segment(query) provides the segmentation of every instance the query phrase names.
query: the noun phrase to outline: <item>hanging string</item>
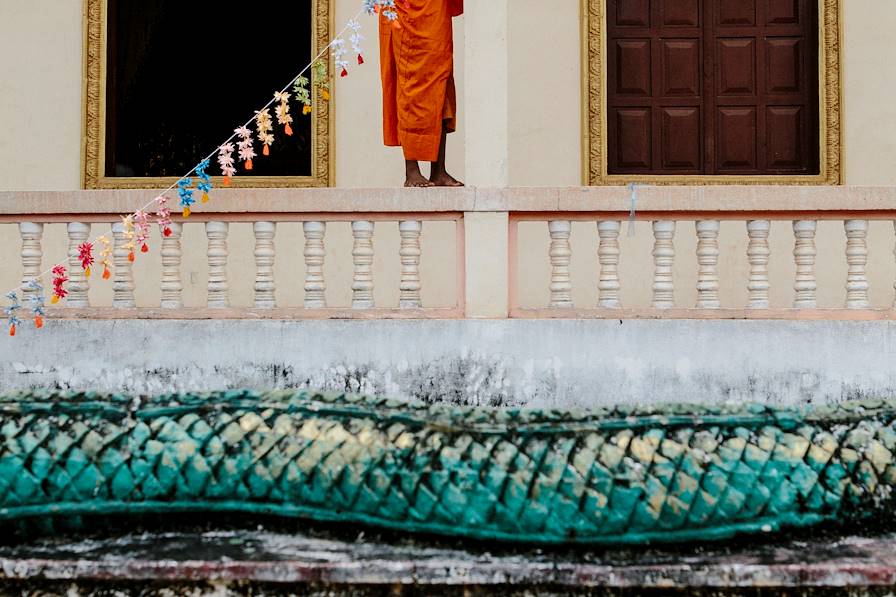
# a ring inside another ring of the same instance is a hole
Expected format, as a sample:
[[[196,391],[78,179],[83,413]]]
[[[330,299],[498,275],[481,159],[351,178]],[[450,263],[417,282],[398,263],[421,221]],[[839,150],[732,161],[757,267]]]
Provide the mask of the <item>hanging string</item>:
[[[343,28],[299,73],[292,77],[289,81],[278,93],[282,94],[288,91],[293,84],[313,67],[334,45],[351,26],[354,21],[364,13],[373,14],[373,6],[378,5],[373,0],[369,1],[365,0],[364,6],[351,18]],[[235,132],[206,156],[197,162],[195,166],[165,189],[156,197],[127,216],[122,216],[123,220],[130,218],[131,222],[139,212],[144,212],[156,203],[158,198],[163,196],[180,186],[196,171],[196,167],[214,157],[221,149],[237,137]],[[68,281],[64,277],[65,269],[62,261],[50,267],[6,293],[7,298],[26,287],[31,281],[37,282],[52,272],[56,274],[54,285],[57,291],[54,295],[54,304],[60,298],[64,298],[66,292],[58,280]],[[275,95],[257,113],[268,110],[276,102],[279,95]],[[239,128],[247,127],[257,120],[255,114]],[[88,243],[95,244],[103,234],[89,239]],[[385,0],[381,5],[386,6],[391,4],[390,0]],[[393,20],[390,15],[386,15],[388,19]]]

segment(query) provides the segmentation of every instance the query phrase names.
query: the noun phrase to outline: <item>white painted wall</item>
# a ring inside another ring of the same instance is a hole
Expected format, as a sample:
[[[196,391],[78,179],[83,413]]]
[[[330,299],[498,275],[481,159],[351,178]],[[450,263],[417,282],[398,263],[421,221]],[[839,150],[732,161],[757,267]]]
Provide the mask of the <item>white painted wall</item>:
[[[10,389],[57,387],[86,390],[150,393],[215,389],[305,387],[386,395],[401,399],[425,398],[435,402],[573,408],[677,402],[716,404],[729,401],[795,405],[835,403],[850,398],[891,396],[896,390],[896,374],[891,365],[896,346],[896,323],[884,321],[511,320],[276,321],[224,320],[154,321],[133,319],[121,321],[50,320],[39,334],[27,329],[13,342],[0,342],[0,387]],[[70,350],[74,346],[127,346],[111,360],[99,358],[89,350]],[[177,342],[158,342],[165,337]]]
[[[8,190],[63,190],[80,188],[80,174],[82,43],[82,6],[79,0],[1,0],[0,5],[0,132],[0,188]]]

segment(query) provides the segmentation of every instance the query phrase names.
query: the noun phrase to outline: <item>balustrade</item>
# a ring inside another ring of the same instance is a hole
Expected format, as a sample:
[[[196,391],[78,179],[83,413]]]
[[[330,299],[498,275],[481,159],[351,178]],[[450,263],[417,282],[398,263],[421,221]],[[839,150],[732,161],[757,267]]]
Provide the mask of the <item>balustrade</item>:
[[[181,241],[182,225],[173,221],[169,226],[169,235],[162,237],[161,253],[162,270],[161,293],[161,308],[176,309],[183,307],[183,300],[182,296],[183,288],[181,273],[182,249]]]
[[[747,303],[739,305],[722,305],[719,261],[723,254],[720,245],[721,219],[695,219],[696,248],[696,311],[710,311],[724,308],[768,311],[772,308],[770,295],[771,283],[769,265],[773,257],[770,242],[772,219],[745,219],[747,236],[746,255],[749,267],[746,278]],[[790,222],[793,233],[793,260],[795,267],[792,307],[797,311],[818,309],[818,282],[816,273],[818,220],[798,219]],[[649,306],[658,313],[676,308],[675,239],[677,224],[676,219],[657,219],[652,221],[653,245],[652,249],[653,271]],[[847,264],[845,309],[866,310],[871,308],[867,267],[869,219],[844,219],[843,223],[847,240],[843,254]],[[607,310],[606,316],[611,317],[611,311],[621,308],[619,220],[597,219],[598,244],[597,263],[599,269],[597,311]],[[581,216],[575,220],[548,219],[550,275],[550,309],[569,309],[573,307],[572,291],[573,281],[570,271],[572,253],[570,237],[573,222],[585,219]],[[522,316],[533,313],[532,308],[522,309],[513,304],[513,313]],[[519,221],[533,221],[537,216],[528,212]],[[896,298],[891,305],[896,308]]]
[[[673,269],[675,253],[674,240],[676,222],[672,220],[653,221],[652,227],[654,235],[654,246],[652,254],[654,259],[654,274],[652,306],[657,309],[668,309],[674,307],[674,282]]]
[[[305,239],[304,255],[306,268],[304,288],[305,292],[304,307],[310,309],[321,309],[326,307],[326,285],[323,268],[325,260],[324,238],[326,229],[326,223],[319,221],[308,221],[303,223],[303,228]]]
[[[400,243],[398,255],[400,261],[399,310],[423,310],[421,271],[423,219],[398,220]],[[350,222],[353,244],[349,257],[352,267],[351,308],[355,310],[374,310],[374,250],[373,235],[376,223],[372,220],[355,220]],[[228,275],[230,225],[227,221],[211,220],[204,223],[207,246],[206,258],[208,270],[206,306],[211,309],[231,308],[231,290]],[[324,310],[328,308],[326,298],[327,283],[324,271],[326,220],[303,220],[305,276],[303,282],[303,309]],[[257,309],[273,309],[277,308],[274,264],[277,259],[275,241],[277,226],[276,221],[253,221],[255,275],[253,289],[253,306]],[[184,305],[184,284],[182,273],[184,227],[180,222],[171,222],[167,234],[162,235],[159,254],[161,262],[161,309],[182,309]],[[117,309],[132,309],[136,307],[133,265],[136,256],[123,222],[117,221],[111,224],[113,248],[112,306]],[[90,308],[88,279],[79,259],[79,246],[91,239],[91,223],[71,222],[66,225],[68,244],[66,265],[69,281],[64,285],[69,294],[59,307]],[[21,295],[25,300],[34,292],[26,286],[30,280],[40,278],[43,258],[44,223],[23,221],[17,224],[21,241],[22,286]]]
[[[654,317],[674,317],[683,312],[704,312],[698,317],[799,317],[799,312],[819,309],[819,295],[826,301],[840,292],[842,312],[871,310],[870,285],[881,280],[869,274],[869,232],[873,221],[889,220],[896,232],[896,211],[883,204],[861,211],[845,200],[818,210],[802,208],[782,213],[771,207],[741,211],[732,205],[716,211],[705,207],[690,211],[655,202],[635,219],[650,221],[647,237],[620,239],[621,223],[629,206],[621,200],[610,210],[583,211],[543,209],[549,244],[548,314],[556,318],[592,311],[598,316],[617,317],[649,310]],[[480,244],[493,237],[496,244],[469,261],[461,212],[447,215],[437,205],[430,211],[310,212],[282,210],[250,215],[235,209],[221,215],[196,213],[194,232],[205,232],[207,274],[206,307],[234,313],[232,291],[230,274],[250,283],[250,304],[257,310],[299,309],[314,317],[375,317],[393,310],[396,317],[416,317],[424,308],[422,259],[441,269],[440,258],[423,254],[424,223],[430,219],[456,222],[457,296],[470,298],[469,275],[482,268],[494,272],[499,283],[502,266],[508,268],[509,299],[502,296],[500,283],[487,300],[505,302],[510,316],[529,316],[518,304],[520,268],[529,276],[535,269],[515,251],[519,244],[515,230],[521,221],[539,221],[539,211],[530,204],[516,212],[510,199],[505,219],[477,217],[473,229]],[[134,274],[134,243],[119,216],[82,211],[66,216],[51,211],[46,218],[6,217],[5,222],[15,222],[21,243],[21,298],[32,296],[26,282],[44,273],[46,225],[64,224],[67,247],[67,299],[52,308],[90,309],[90,279],[80,264],[79,247],[87,241],[97,246],[100,234],[113,239],[112,307],[133,310],[138,302]],[[183,273],[185,227],[177,217],[162,237],[156,258],[161,260],[160,307],[164,310],[184,309],[187,290],[195,297],[195,271],[187,288]],[[574,222],[587,222],[592,228],[575,228],[596,237],[596,247],[575,258],[590,263],[595,277],[576,290],[596,296],[591,305],[574,305],[573,234]],[[837,248],[847,270],[832,290],[829,275],[821,276],[826,288],[819,292],[818,255],[829,255],[834,236],[819,234],[819,221],[842,221],[846,242]],[[244,272],[246,259],[230,259],[229,235],[232,224],[252,226],[254,273]],[[290,307],[278,306],[275,262],[285,258],[292,268],[300,246],[305,278],[286,282],[279,297]],[[374,232],[393,235],[392,228],[375,226],[382,221],[397,223],[397,253],[375,261]],[[395,284],[393,306],[377,308],[374,292],[376,284]],[[301,222],[300,239],[280,239],[279,221]],[[351,311],[327,304],[328,286],[335,284]],[[485,237],[477,227],[486,224],[506,227],[512,237],[502,237],[500,227]],[[745,298],[729,305],[732,283],[742,285]],[[335,243],[327,255],[328,225],[336,224]],[[780,233],[789,231],[792,257],[782,248]],[[284,298],[283,289],[298,286],[303,292],[300,296]],[[677,253],[677,243],[692,243],[688,252]],[[449,316],[462,315],[460,297]],[[275,238],[282,247],[295,247],[278,256]],[[747,232],[733,243],[732,230]],[[723,220],[744,223],[723,229]],[[483,309],[491,316],[501,316],[501,310]],[[491,211],[469,203],[469,211]],[[493,282],[480,274],[476,284]],[[204,316],[233,317],[221,311]],[[886,285],[896,291],[896,281],[886,280]],[[889,260],[896,256],[896,249],[888,249]],[[816,242],[827,243],[820,254]],[[896,297],[886,305],[896,309]],[[382,265],[391,263],[393,275]],[[644,269],[635,274],[626,268]],[[626,256],[636,248],[639,255]]]
[[[554,308],[571,308],[573,304],[571,295],[572,287],[570,275],[570,266],[572,253],[570,244],[571,226],[571,221],[552,221],[548,223],[551,238],[550,259],[552,269],[551,273],[550,290],[551,297],[550,306]]]
[[[78,222],[72,222],[67,225],[68,241],[68,274],[69,280],[66,287],[68,291],[67,304],[72,307],[87,307],[89,303],[88,295],[89,285],[88,279],[79,257],[79,246],[88,240],[91,228],[90,224]],[[133,307],[133,298],[132,294],[128,303],[128,289],[133,290],[133,285],[129,277],[116,277],[112,287],[116,292],[113,305],[117,307]],[[118,236],[116,236],[116,247],[118,247]],[[117,252],[113,254],[117,259]],[[113,234],[115,230],[113,226]]]

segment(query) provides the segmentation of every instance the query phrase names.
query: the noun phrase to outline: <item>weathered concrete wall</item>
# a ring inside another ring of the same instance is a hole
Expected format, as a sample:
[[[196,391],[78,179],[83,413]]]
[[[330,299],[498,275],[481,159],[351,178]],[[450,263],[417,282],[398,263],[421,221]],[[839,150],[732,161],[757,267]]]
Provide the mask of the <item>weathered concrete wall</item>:
[[[40,334],[26,329],[14,339],[0,340],[0,387],[4,390],[39,387],[54,387],[147,393],[239,387],[262,388],[305,386],[470,404],[578,407],[624,403],[754,401],[790,404],[818,403],[872,395],[891,396],[896,388],[896,371],[890,366],[896,350],[896,322],[827,321],[541,320],[246,321],[50,320]]]

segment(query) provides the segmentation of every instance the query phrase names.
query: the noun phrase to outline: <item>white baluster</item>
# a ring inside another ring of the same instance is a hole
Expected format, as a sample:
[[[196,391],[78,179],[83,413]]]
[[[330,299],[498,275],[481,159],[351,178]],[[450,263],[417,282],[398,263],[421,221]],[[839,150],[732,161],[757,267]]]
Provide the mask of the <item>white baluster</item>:
[[[598,306],[604,308],[617,308],[621,306],[619,293],[620,287],[618,272],[620,253],[618,238],[621,225],[619,221],[599,221],[597,225],[599,237],[598,257],[601,266],[598,287],[599,291]]]
[[[207,256],[209,269],[207,295],[207,307],[212,308],[225,308],[229,306],[229,288],[227,276],[227,263],[228,255],[227,238],[229,226],[227,222],[210,221],[205,224],[208,243]]]
[[[276,307],[274,272],[273,268],[275,257],[275,251],[274,238],[276,230],[276,223],[260,221],[253,224],[253,228],[256,240],[254,253],[256,264],[256,276],[254,288],[255,294],[254,304],[256,308],[268,309]]]
[[[720,308],[718,263],[719,255],[719,246],[718,237],[721,223],[717,220],[704,220],[695,222],[698,241],[696,253],[698,261],[698,274],[697,287],[698,295],[696,307],[703,309],[716,309]]]
[[[868,253],[867,244],[868,220],[846,220],[844,224],[847,238],[846,255],[848,267],[846,307],[853,309],[866,309],[870,307],[868,295],[869,284],[866,274],[866,268]]]
[[[167,309],[178,309],[183,307],[182,291],[183,287],[181,273],[182,247],[181,245],[182,225],[173,221],[169,226],[170,232],[169,236],[162,235],[161,246],[162,279],[161,284],[161,307]]]
[[[675,253],[674,240],[676,225],[675,220],[659,220],[653,222],[654,246],[652,254],[654,259],[655,269],[654,274],[652,307],[658,309],[668,309],[674,307],[674,282],[673,269]]]
[[[421,307],[421,282],[419,269],[421,257],[421,243],[422,221],[399,221],[399,229],[401,240],[400,252],[401,268],[400,295],[400,308],[417,309]]]
[[[64,287],[69,291],[66,300],[66,305],[70,307],[85,307],[89,306],[88,292],[89,288],[88,278],[79,258],[79,246],[88,239],[91,227],[89,223],[72,222],[67,225],[68,241],[68,274],[69,280]]]
[[[794,309],[811,309],[817,306],[815,264],[816,254],[815,237],[817,222],[808,220],[797,220],[792,223],[795,237],[795,244],[793,253],[796,265]]]
[[[573,303],[571,293],[572,287],[570,274],[571,252],[570,238],[571,232],[571,222],[567,220],[555,220],[548,223],[551,240],[549,254],[551,264],[550,295],[550,308],[573,308]]]
[[[324,238],[326,229],[326,223],[321,221],[305,221],[303,225],[305,240],[304,255],[306,268],[304,288],[305,292],[304,307],[310,309],[326,308],[325,290],[326,286],[323,269],[325,256]]]
[[[114,243],[113,248],[113,259],[114,269],[112,286],[113,290],[113,308],[135,308],[135,286],[132,269],[132,263],[129,258],[131,250],[124,245],[129,242],[125,236],[125,229],[123,223],[119,221],[112,224],[112,231]]]
[[[375,307],[373,292],[374,288],[372,266],[374,253],[373,240],[374,223],[370,221],[353,221],[351,226],[354,240],[352,253],[354,269],[352,288],[353,292],[352,309],[370,309]]]
[[[22,242],[21,249],[21,258],[23,270],[22,281],[24,298],[28,299],[34,294],[34,290],[29,290],[28,283],[34,280],[46,287],[46,282],[37,279],[41,273],[43,224],[30,222],[20,222],[19,227]],[[49,294],[45,290],[45,296]]]
[[[770,253],[769,243],[770,221],[766,220],[753,220],[747,222],[747,229],[749,240],[747,252],[750,268],[748,285],[749,297],[748,309],[768,309],[770,304],[769,293],[770,288],[768,266]]]

